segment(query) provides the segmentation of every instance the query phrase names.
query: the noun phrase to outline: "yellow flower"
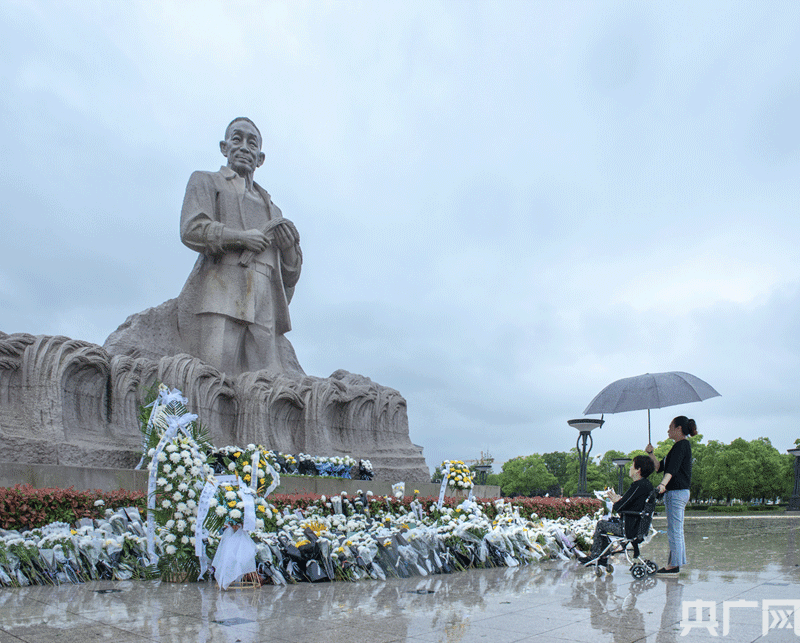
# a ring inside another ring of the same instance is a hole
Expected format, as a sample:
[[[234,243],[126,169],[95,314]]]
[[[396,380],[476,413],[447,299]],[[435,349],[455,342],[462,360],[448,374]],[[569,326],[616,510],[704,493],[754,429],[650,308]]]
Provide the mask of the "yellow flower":
[[[236,507],[237,503],[235,501],[231,501],[226,504],[231,508],[232,508]]]
[[[76,535],[77,534],[77,530],[73,529],[70,530],[72,535]]]
[[[251,480],[251,476],[250,474],[246,474],[244,477],[244,479],[247,483],[248,482]]]
[[[238,451],[233,454],[233,455],[235,458],[239,458],[241,456],[241,452]]]
[[[312,530],[315,534],[319,536],[323,532],[328,530],[325,524],[317,521],[310,521],[306,526]]]
[[[258,511],[263,512],[267,511],[266,510],[266,507],[263,505],[259,505],[258,507]]]
[[[310,544],[310,541],[307,539],[302,539],[298,541],[297,540],[296,547],[298,547],[298,548],[305,545]]]

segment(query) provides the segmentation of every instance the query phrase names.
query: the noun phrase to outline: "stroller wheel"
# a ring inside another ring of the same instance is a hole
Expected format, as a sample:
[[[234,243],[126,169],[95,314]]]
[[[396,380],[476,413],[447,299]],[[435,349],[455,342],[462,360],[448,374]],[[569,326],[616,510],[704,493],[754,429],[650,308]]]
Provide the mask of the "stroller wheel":
[[[614,566],[610,563],[609,562],[606,566],[606,570],[608,574],[613,573],[614,569]]]
[[[648,559],[648,560],[645,561],[645,566],[648,574],[653,574],[657,572],[658,566],[652,561]]]
[[[647,575],[647,569],[645,565],[639,564],[635,564],[630,570],[632,575],[634,579],[641,579]]]
[[[604,570],[602,566],[598,565],[595,568],[595,575],[599,577],[604,575]]]

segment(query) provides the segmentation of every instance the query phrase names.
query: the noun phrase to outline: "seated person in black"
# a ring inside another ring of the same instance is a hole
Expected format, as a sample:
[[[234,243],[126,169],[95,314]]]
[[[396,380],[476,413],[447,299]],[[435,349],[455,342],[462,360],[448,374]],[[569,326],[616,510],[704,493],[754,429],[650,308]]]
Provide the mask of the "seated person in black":
[[[643,509],[647,498],[653,490],[651,482],[647,479],[654,470],[654,464],[648,456],[641,455],[635,457],[631,464],[629,474],[633,481],[632,485],[624,495],[620,496],[613,491],[609,493],[609,498],[614,501],[613,512],[626,511],[638,512]],[[622,523],[617,519],[598,521],[594,534],[590,558],[583,558],[584,562],[595,558],[601,554],[608,544],[609,540],[605,534],[623,536]],[[625,515],[626,534],[630,537],[634,535],[638,520],[637,516]]]

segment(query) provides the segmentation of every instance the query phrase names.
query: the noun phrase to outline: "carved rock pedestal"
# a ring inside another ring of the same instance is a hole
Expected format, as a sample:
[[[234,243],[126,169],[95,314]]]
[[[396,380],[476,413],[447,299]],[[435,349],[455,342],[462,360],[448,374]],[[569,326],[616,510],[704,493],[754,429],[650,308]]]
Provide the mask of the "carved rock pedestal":
[[[0,333],[0,460],[29,463],[130,469],[138,462],[141,447],[137,413],[144,391],[157,381],[181,390],[189,401],[188,408],[210,432],[214,445],[257,443],[278,451],[316,455],[348,455],[371,460],[378,480],[426,481],[429,475],[420,447],[410,443],[406,401],[397,391],[374,383],[368,378],[339,370],[327,378],[298,375],[278,375],[262,370],[231,378],[186,353],[158,358],[112,355],[99,345],[63,337]]]

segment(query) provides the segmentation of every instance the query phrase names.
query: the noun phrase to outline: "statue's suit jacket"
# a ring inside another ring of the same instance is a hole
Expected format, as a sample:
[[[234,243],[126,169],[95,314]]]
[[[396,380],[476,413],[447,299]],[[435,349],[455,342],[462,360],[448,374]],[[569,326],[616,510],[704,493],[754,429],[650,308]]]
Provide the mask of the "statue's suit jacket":
[[[198,339],[183,337],[187,328],[196,326],[189,316],[201,313],[214,313],[228,316],[246,323],[254,323],[257,315],[256,305],[257,299],[252,286],[259,281],[254,273],[265,270],[265,263],[258,260],[270,257],[272,277],[269,282],[276,324],[275,332],[279,335],[288,332],[291,328],[288,306],[300,275],[302,256],[298,247],[298,261],[296,265],[287,264],[278,248],[272,246],[247,266],[239,265],[241,250],[225,252],[222,242],[224,228],[243,231],[242,196],[235,188],[232,182],[238,175],[228,167],[223,167],[217,172],[196,171],[192,175],[188,183],[181,214],[181,238],[183,243],[200,254],[179,298],[179,330],[190,352]],[[280,209],[272,203],[270,196],[260,185],[254,184],[264,203],[263,223],[251,227],[263,229],[270,220],[282,217]]]

